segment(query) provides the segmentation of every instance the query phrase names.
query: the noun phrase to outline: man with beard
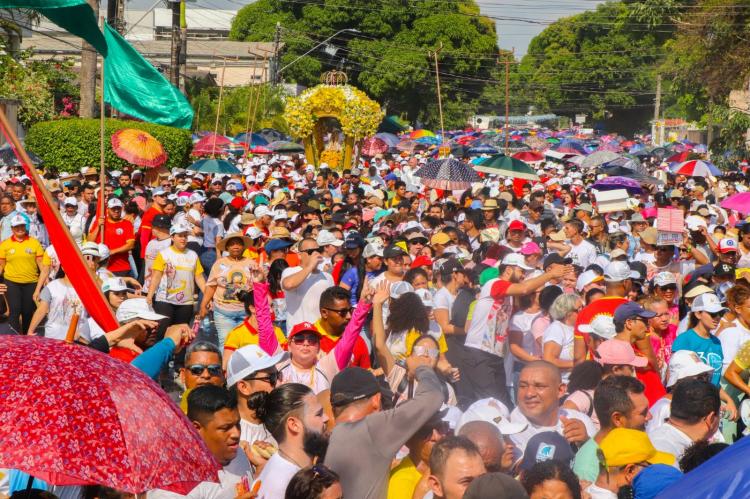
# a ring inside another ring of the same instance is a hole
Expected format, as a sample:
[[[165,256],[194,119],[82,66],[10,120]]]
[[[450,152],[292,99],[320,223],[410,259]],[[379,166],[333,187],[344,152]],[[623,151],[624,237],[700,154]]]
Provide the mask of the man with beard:
[[[262,404],[256,410],[256,415],[278,443],[278,451],[269,460],[258,477],[260,484],[257,496],[267,499],[283,499],[288,483],[298,470],[313,465],[315,460],[324,456],[328,442],[328,436],[325,432],[328,417],[312,390],[307,386],[296,383],[289,383],[276,388],[268,394]]]
[[[465,359],[462,365],[462,379],[458,387],[459,404],[465,406],[476,400],[492,397],[499,400],[509,407],[512,405],[506,387],[505,371],[503,358],[513,306],[513,296],[526,295],[534,292],[552,280],[561,278],[567,273],[573,271],[570,266],[555,264],[549,266],[544,274],[524,281],[525,271],[533,269],[526,266],[522,255],[511,253],[504,258],[499,268],[499,278],[492,279],[483,285],[466,325]]]

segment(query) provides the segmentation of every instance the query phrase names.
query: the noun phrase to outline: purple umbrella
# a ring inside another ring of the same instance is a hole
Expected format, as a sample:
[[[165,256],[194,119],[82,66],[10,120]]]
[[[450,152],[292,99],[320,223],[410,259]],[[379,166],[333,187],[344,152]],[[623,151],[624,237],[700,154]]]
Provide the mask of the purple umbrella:
[[[722,208],[736,211],[744,215],[750,213],[750,192],[741,192],[728,197],[719,204]]]
[[[643,190],[640,183],[633,179],[617,176],[603,178],[597,181],[591,187],[599,191],[603,191],[621,189],[626,189],[630,195],[642,194]]]

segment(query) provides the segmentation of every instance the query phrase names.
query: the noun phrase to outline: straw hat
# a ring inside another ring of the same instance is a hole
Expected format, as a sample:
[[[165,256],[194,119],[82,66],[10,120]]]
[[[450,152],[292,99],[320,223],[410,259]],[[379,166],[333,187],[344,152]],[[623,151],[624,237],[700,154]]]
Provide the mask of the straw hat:
[[[222,240],[218,242],[216,246],[219,251],[224,251],[227,243],[232,239],[241,239],[245,247],[246,248],[252,245],[252,240],[248,237],[239,232],[233,232],[235,233],[230,233],[225,236]]]

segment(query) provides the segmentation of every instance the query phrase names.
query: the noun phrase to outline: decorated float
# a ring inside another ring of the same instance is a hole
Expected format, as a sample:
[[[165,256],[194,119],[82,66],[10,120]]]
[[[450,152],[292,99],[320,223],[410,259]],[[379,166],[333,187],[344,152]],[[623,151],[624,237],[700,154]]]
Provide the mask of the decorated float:
[[[287,101],[284,115],[292,135],[296,138],[303,140],[307,161],[317,167],[325,162],[330,168],[339,169],[351,167],[355,144],[367,137],[375,134],[384,114],[377,102],[371,99],[362,91],[348,84],[345,73],[338,71],[332,71],[322,75],[320,84]]]

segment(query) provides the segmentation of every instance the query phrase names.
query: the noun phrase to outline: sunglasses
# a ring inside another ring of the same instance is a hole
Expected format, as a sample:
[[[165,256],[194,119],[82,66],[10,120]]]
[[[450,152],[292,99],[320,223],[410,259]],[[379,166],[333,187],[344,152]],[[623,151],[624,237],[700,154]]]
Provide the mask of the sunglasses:
[[[296,345],[302,345],[306,342],[312,345],[316,345],[320,343],[320,339],[317,334],[311,333],[308,334],[302,333],[296,335],[292,338],[292,342]]]
[[[324,306],[325,309],[335,313],[341,316],[342,317],[344,317],[352,312],[352,308],[351,307],[343,309],[333,309],[325,307]]]
[[[409,244],[413,244],[426,245],[428,241],[427,240],[426,238],[416,238],[409,240]]]
[[[320,249],[319,247],[317,248],[313,248],[302,250],[300,250],[301,253],[305,253],[309,255],[313,255],[315,253],[320,253]]]
[[[660,286],[660,289],[663,291],[671,291],[675,292],[677,289],[677,285],[675,284],[668,284],[670,285]]]
[[[200,364],[194,364],[186,367],[187,369],[192,375],[197,376],[201,375],[205,370],[208,370],[209,375],[213,377],[221,376],[223,372],[221,364],[212,364],[208,365]]]
[[[712,312],[703,311],[707,314],[713,319],[721,319],[725,313],[724,311]]]
[[[674,246],[660,246],[656,248],[658,252],[659,251],[670,252],[674,252]]]
[[[424,357],[429,357],[433,359],[438,358],[439,353],[438,349],[428,347],[419,345],[413,347],[413,354],[417,356]]]
[[[280,378],[280,373],[276,372],[268,373],[268,376],[263,376],[249,377],[244,379],[247,381],[256,380],[266,382],[272,386],[276,385]]]

